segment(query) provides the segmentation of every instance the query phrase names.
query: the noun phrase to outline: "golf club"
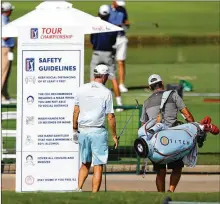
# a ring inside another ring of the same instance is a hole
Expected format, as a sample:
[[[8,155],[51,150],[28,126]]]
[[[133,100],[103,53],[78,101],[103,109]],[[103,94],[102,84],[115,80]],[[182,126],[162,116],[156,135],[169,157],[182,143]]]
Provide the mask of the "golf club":
[[[120,138],[124,132],[124,131],[126,128],[128,124],[133,116],[135,111],[136,111],[139,106],[138,100],[136,99],[135,98],[136,103],[136,107],[132,112],[131,116],[129,118],[126,122],[126,123],[118,137],[118,142]],[[115,148],[115,144],[113,148],[114,150]]]

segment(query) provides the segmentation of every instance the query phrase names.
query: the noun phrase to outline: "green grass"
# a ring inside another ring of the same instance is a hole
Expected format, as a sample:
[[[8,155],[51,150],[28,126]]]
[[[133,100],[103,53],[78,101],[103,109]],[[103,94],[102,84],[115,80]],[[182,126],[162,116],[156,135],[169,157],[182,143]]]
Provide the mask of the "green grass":
[[[153,73],[161,74],[165,82],[165,83],[178,82],[180,77],[191,77],[190,81],[191,81],[194,87],[194,91],[203,93],[206,92],[215,93],[219,93],[220,88],[219,79],[220,71],[219,67],[220,55],[220,51],[219,46],[173,46],[172,47],[166,46],[157,47],[139,48],[129,48],[128,51],[126,74],[126,82],[127,86],[131,86],[146,85],[147,83],[148,76]],[[13,97],[16,97],[17,60],[13,61],[13,66],[11,75],[9,79],[9,91]],[[92,51],[88,47],[85,51],[85,82],[89,82],[89,67]],[[183,58],[184,62],[178,62],[178,58]],[[15,54],[16,57],[16,51]]]
[[[184,97],[185,102],[194,116],[195,120],[197,121],[201,120],[204,116],[209,115],[212,119],[214,123],[220,126],[220,118],[219,114],[220,110],[219,104],[215,103],[212,104],[203,102],[203,97]],[[139,119],[139,111],[137,110],[129,123],[122,136],[120,140],[120,146],[132,146],[134,141],[137,136],[138,123]],[[215,136],[208,134],[207,140],[204,144],[203,148],[199,149],[199,152],[220,152],[220,136]],[[127,111],[116,113],[117,123],[117,133],[119,134],[122,130],[126,122],[132,113],[132,110],[127,110]],[[138,96],[138,91],[132,91],[123,95],[123,99],[126,104],[134,104],[134,98],[135,96],[138,100],[141,105],[147,97],[145,96]],[[2,127],[6,129],[8,128],[15,129],[16,125],[15,121],[11,120],[2,122]],[[12,138],[4,138],[5,143],[4,144],[4,148],[13,148],[15,144],[14,143]],[[110,136],[110,145],[113,145],[112,141]],[[142,93],[146,93],[143,90]],[[133,98],[131,95],[133,92]]]
[[[219,2],[138,2],[132,1],[134,2],[127,2],[127,8],[131,25],[128,35],[196,35],[219,34],[219,7],[220,9]],[[102,1],[98,2],[94,1],[90,2],[86,2],[74,1],[72,3],[75,8],[79,9],[95,16],[97,15],[98,9],[102,4],[108,4],[111,2]],[[15,19],[27,13],[36,7],[41,2],[13,2],[17,9],[13,12],[12,19]],[[155,28],[151,23],[158,23],[160,28]]]
[[[4,204],[46,204],[50,203],[57,204],[101,204],[99,203],[111,204],[115,203],[120,204],[130,204],[134,203],[145,204],[147,203],[152,204],[161,204],[164,199],[169,195],[173,201],[183,201],[206,202],[216,202],[220,201],[219,193],[174,193],[176,194],[165,193],[129,192],[107,192],[109,193],[102,192],[94,194],[88,192],[80,193],[22,193],[6,192],[2,192],[2,200]]]

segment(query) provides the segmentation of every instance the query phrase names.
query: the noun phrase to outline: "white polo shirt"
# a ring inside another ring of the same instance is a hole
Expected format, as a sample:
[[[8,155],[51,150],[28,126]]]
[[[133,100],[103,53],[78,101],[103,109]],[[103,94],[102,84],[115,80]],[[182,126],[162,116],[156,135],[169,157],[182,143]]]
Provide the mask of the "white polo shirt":
[[[105,118],[106,114],[110,113],[114,113],[113,104],[112,94],[111,91],[102,84],[97,82],[92,82],[82,85],[76,92],[75,101],[75,105],[79,105],[80,111],[78,121],[79,126],[92,126],[97,127],[104,126],[105,124]]]

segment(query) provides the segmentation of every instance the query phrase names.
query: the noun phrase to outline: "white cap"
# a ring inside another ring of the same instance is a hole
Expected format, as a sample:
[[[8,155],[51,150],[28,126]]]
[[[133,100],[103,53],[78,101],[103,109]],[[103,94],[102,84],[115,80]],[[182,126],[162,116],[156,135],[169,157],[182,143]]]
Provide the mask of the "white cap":
[[[150,85],[160,82],[162,82],[162,78],[158,75],[156,74],[151,75],[148,79],[148,84]]]
[[[123,0],[116,0],[117,5],[120,6],[124,7],[125,5],[125,1]]]
[[[103,75],[110,74],[109,71],[109,70],[108,66],[104,65],[105,64],[101,64],[97,66],[96,67],[94,70],[94,74],[99,74]]]
[[[1,8],[2,8],[2,12],[9,11],[13,10],[13,9],[16,7],[11,4],[12,3],[7,2],[3,2]]]
[[[110,12],[110,7],[107,5],[104,5],[100,6],[99,10],[99,14],[100,14],[104,16],[108,15]]]

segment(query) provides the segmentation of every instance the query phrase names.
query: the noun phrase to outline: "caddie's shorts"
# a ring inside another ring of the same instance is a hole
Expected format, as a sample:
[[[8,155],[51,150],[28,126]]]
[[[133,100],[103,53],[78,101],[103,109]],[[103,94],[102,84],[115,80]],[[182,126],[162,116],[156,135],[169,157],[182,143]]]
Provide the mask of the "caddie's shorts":
[[[108,133],[105,128],[79,128],[79,141],[80,155],[80,159],[82,163],[92,162],[93,160],[93,165],[102,165],[107,164],[108,156]]]
[[[94,71],[95,67],[101,63],[103,63],[109,67],[109,70],[111,74],[111,76],[109,76],[110,81],[111,80],[116,78],[116,66],[114,58],[113,53],[108,51],[93,51],[93,53],[90,65],[90,79],[94,79]]]
[[[184,163],[183,163],[182,159],[178,159],[180,160],[177,160],[173,162],[166,164],[159,164],[153,163],[153,170],[157,172],[161,170],[162,169],[166,169],[167,166],[167,170],[168,169],[183,168],[184,167]]]

